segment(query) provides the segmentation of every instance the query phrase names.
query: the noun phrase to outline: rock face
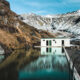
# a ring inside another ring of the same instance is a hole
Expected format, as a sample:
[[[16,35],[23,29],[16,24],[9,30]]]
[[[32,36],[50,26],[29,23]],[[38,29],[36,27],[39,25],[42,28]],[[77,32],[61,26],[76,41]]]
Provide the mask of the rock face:
[[[7,12],[10,8],[10,6],[8,2],[4,0],[0,0],[0,15],[4,16],[5,15],[9,12]]]
[[[53,35],[45,31],[37,30],[36,28],[32,27],[27,24],[26,24],[20,20],[18,19],[18,15],[10,10],[10,8],[9,3],[5,0],[0,0],[0,44],[5,51],[7,53],[11,53],[14,49],[18,49],[26,47],[27,48],[31,47],[32,46],[36,43],[40,43],[40,38],[43,37],[54,37]]]

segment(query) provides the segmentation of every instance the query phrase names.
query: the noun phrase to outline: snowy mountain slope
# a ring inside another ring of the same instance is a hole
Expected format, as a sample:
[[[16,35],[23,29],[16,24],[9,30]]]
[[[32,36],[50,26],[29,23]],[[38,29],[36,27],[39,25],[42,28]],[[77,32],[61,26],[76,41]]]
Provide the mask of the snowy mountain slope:
[[[47,17],[42,16],[31,13],[29,14],[23,14],[21,15],[22,21],[28,24],[29,25],[33,26],[38,29],[47,30],[51,30],[51,20],[49,16],[49,18]]]
[[[80,35],[80,10],[77,11],[76,11],[69,13],[64,14],[50,15],[42,16],[34,14],[22,14],[19,18],[24,22],[32,26],[35,26],[35,28],[49,31],[49,32],[60,31],[66,32],[77,35]]]
[[[69,32],[73,33],[74,34],[80,34],[80,10],[78,10],[78,11],[70,13],[65,14],[60,16],[61,17],[55,18],[53,16],[52,21],[52,25],[53,29],[66,31]]]

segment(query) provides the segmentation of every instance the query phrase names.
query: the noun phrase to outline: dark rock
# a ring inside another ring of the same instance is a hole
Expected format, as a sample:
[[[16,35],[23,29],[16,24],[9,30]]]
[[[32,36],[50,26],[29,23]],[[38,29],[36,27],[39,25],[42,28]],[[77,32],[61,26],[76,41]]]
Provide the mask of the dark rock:
[[[18,30],[16,28],[4,25],[0,25],[0,29],[4,30],[11,33],[18,33]]]
[[[4,0],[0,0],[0,2],[1,2],[10,9],[10,5],[8,1]]]
[[[4,49],[4,54],[11,54],[12,53],[12,49],[10,49],[4,44],[0,42],[1,47]]]
[[[80,40],[72,40],[71,43],[72,44],[76,45],[80,45]]]
[[[35,32],[33,32],[29,33],[33,36],[36,36]]]
[[[31,48],[30,45],[26,44],[25,45],[25,50],[29,50]]]
[[[0,15],[3,16],[7,14],[7,10],[1,9],[0,10]]]
[[[26,41],[24,37],[21,37],[17,36],[17,41],[18,39],[19,43],[26,43]]]
[[[80,17],[75,20],[75,24],[79,23],[80,21]]]

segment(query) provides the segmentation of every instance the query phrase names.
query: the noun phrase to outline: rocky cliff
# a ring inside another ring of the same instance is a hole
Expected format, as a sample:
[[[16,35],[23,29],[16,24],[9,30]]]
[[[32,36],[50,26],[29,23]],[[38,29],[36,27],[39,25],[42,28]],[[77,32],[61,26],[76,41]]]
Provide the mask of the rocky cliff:
[[[18,15],[12,11],[10,10],[10,6],[8,2],[5,0],[0,0],[0,44],[5,51],[6,53],[10,53],[15,49],[17,49],[26,47],[27,48],[31,47],[36,44],[40,43],[40,38],[43,37],[54,37],[53,35],[45,31],[39,30],[37,30],[37,29],[26,24],[20,20],[18,19]]]

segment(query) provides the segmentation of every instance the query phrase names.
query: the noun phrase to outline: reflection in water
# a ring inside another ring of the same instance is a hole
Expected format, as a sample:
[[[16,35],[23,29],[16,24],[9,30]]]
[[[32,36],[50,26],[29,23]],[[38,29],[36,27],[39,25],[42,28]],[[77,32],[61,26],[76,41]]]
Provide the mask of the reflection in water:
[[[61,47],[54,47],[50,48],[52,47],[46,48],[48,47],[42,47],[41,50],[41,55],[64,55],[64,49]]]
[[[45,69],[49,71],[50,70],[59,69],[57,68],[61,66],[62,66],[63,70],[66,66],[67,68],[67,61],[65,57],[63,56],[45,56],[43,57],[39,57],[36,61],[32,62],[30,63],[32,64],[27,65],[24,69],[24,71],[32,72],[36,72],[34,71]],[[56,65],[57,67],[55,67]],[[57,65],[58,63],[58,66]]]
[[[2,62],[5,57],[3,56],[5,55],[0,55],[0,64]]]
[[[4,54],[4,50],[0,45],[0,55]]]
[[[54,55],[39,56],[39,58],[37,60],[33,61],[29,64],[24,67],[24,68],[19,71],[19,80],[69,80],[69,74],[70,76],[69,72],[69,68],[67,60],[65,56],[64,54],[63,56],[62,49],[63,48],[54,48],[56,49],[51,48],[52,52],[50,53],[51,52],[46,53],[46,48],[41,48],[41,54],[43,55],[43,53],[46,54],[57,54],[59,55]]]
[[[21,50],[17,50],[15,51],[4,59],[5,60],[1,62],[0,65],[0,80],[69,80],[69,69],[67,60],[65,56],[66,55],[62,55],[65,54],[60,52],[62,52],[62,48],[60,49],[61,48],[56,48],[53,50],[53,48],[49,49],[50,53],[48,53],[50,55],[46,55],[47,53],[46,51],[45,54],[46,52],[45,56],[44,54],[41,53],[41,56],[38,55],[40,55],[40,51],[31,49],[29,51]],[[50,54],[54,53],[52,52],[51,51],[56,51],[55,54],[51,55]],[[0,60],[3,60],[3,57],[1,57]],[[55,55],[56,53],[58,55]],[[43,50],[45,49],[40,49]],[[42,50],[41,52],[43,52]]]

